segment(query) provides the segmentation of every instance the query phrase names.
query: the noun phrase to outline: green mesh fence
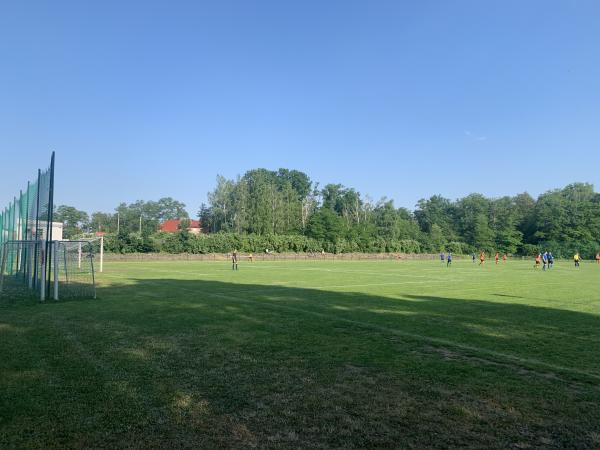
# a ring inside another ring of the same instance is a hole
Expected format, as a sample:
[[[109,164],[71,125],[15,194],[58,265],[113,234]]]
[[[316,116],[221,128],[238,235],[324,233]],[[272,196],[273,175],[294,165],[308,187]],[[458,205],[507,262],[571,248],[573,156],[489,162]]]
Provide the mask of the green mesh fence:
[[[5,209],[0,212],[0,260],[2,264],[0,276],[13,277],[7,281],[15,285],[20,281],[28,287],[42,291],[40,284],[45,282],[47,293],[50,287],[50,258],[46,257],[51,251],[53,211],[54,165],[55,156],[52,152],[50,167],[45,170],[38,170],[37,179],[28,183],[25,191],[21,191]]]

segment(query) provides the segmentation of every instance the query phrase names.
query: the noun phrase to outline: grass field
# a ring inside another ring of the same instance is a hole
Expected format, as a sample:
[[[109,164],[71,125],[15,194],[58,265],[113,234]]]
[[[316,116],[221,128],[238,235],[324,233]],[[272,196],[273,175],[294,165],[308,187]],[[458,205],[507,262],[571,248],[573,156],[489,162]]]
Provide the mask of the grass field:
[[[99,279],[98,299],[42,303],[0,300],[0,447],[63,448],[73,447],[148,448],[454,448],[600,448],[600,267],[586,262],[579,270],[562,261],[550,272],[534,271],[529,261],[479,267],[469,261],[456,261],[449,270],[436,261],[325,262],[245,262],[233,273],[228,263],[191,262],[109,263]]]

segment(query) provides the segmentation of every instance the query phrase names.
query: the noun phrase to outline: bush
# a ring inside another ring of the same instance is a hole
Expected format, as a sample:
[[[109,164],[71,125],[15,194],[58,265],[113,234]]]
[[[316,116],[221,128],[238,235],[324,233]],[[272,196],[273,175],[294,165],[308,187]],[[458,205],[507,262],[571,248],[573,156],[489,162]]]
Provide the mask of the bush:
[[[105,251],[116,253],[143,253],[152,252],[205,254],[214,253],[227,253],[236,249],[241,252],[248,253],[263,253],[266,249],[277,252],[312,252],[317,253],[323,250],[330,253],[352,253],[356,252],[373,253],[383,253],[387,252],[402,253],[418,253],[431,251],[431,245],[412,239],[387,239],[381,236],[373,238],[362,235],[339,237],[332,242],[328,238],[320,239],[298,234],[283,235],[275,234],[258,235],[254,234],[241,234],[226,232],[196,235],[183,231],[175,233],[158,232],[153,234],[123,233],[119,235],[109,234],[105,235]],[[446,251],[461,254],[470,252],[469,245],[461,242],[451,242],[446,244]]]

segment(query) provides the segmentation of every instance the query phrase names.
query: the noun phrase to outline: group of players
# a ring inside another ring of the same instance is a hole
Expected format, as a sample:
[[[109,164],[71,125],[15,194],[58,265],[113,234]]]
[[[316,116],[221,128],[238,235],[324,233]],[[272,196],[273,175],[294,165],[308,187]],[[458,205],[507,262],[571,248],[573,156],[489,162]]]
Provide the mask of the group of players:
[[[553,266],[553,262],[554,258],[551,252],[545,251],[547,252],[540,253],[536,256],[535,261],[534,268],[537,269],[542,265],[542,270],[551,269]],[[579,252],[576,252],[573,257],[574,267],[580,267],[580,262],[583,260]],[[596,264],[600,264],[600,253],[596,253],[595,258]]]
[[[534,268],[537,269],[542,265],[542,270],[552,269],[554,262],[554,257],[551,252],[545,251],[544,253],[540,253],[536,256],[535,261]],[[450,267],[452,263],[452,253],[450,253],[446,256],[444,252],[439,254],[442,265],[446,260],[446,266]],[[495,264],[499,264],[501,258],[505,264],[508,258],[506,253],[500,258],[500,253],[496,251],[495,258]],[[578,251],[576,252],[573,258],[575,267],[579,267],[582,259]],[[479,255],[479,266],[484,266],[486,259],[486,254],[483,250]],[[596,253],[595,259],[596,264],[600,264],[600,253]],[[476,254],[472,252],[472,262],[476,264]]]
[[[545,251],[544,254],[540,253],[536,256],[535,261],[534,268],[537,269],[542,265],[542,271],[553,269],[554,258],[551,252]],[[443,252],[440,252],[440,259],[442,264],[446,263],[446,267],[450,267],[452,263],[453,257],[451,251],[447,255]],[[233,270],[238,270],[238,259],[239,259],[237,250],[234,250],[231,255]],[[573,258],[575,267],[579,267],[582,259],[578,251],[576,252]],[[479,265],[484,266],[486,259],[486,254],[483,250],[479,255]],[[500,253],[496,251],[495,258],[495,264],[499,264],[500,257]],[[596,253],[595,258],[596,264],[600,264],[600,253]],[[251,252],[248,256],[248,261],[253,262],[253,256]],[[505,264],[507,260],[507,254],[502,255],[502,260]],[[472,262],[476,263],[476,257],[475,253],[472,253]],[[267,254],[270,251],[266,250]]]
[[[440,255],[440,259],[443,265],[446,260],[446,267],[450,267],[452,263],[452,253],[450,253],[446,256],[443,251]],[[486,254],[483,250],[479,255],[479,265],[482,266],[485,264],[486,258]],[[495,263],[499,265],[500,257],[500,253],[496,251],[495,258]],[[472,256],[472,262],[476,264],[476,254],[472,252],[471,258]],[[501,259],[505,263],[507,260],[507,254],[504,254]]]
[[[536,256],[535,261],[534,268],[537,269],[539,268],[541,263],[543,262],[543,269],[541,269],[545,271],[547,267],[550,270],[553,266],[554,258],[551,252],[546,251],[545,253],[540,253]],[[578,266],[579,256],[578,254],[575,256],[576,266]]]

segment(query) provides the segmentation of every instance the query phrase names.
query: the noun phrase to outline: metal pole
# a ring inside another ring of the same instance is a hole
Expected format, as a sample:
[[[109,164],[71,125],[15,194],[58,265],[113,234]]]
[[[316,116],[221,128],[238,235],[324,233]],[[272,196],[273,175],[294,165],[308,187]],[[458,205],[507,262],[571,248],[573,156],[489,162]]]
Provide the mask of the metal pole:
[[[31,243],[32,244],[27,244],[30,246],[28,250],[27,267],[27,271],[28,285],[29,289],[33,289],[34,282],[33,277],[33,270],[32,265],[33,261],[32,258],[33,254],[29,254],[33,249],[33,252],[31,253],[35,253],[35,249],[37,244]]]
[[[39,242],[41,238],[38,234],[39,226],[39,201],[40,193],[39,195],[40,187],[41,171],[39,168],[38,171],[37,188],[36,199],[35,222],[35,240]],[[34,285],[37,281],[38,269],[38,261],[39,243],[36,242],[34,256],[34,261],[33,268],[34,272],[33,276],[34,280]]]
[[[47,226],[46,243],[47,252],[53,251],[52,244],[52,232],[53,218],[54,178],[55,152],[53,152],[51,158],[50,172],[49,189],[48,209]],[[48,269],[47,278],[48,288],[48,292],[50,289],[50,285],[51,279],[50,274],[51,268],[50,266],[51,262],[50,253],[47,256]]]
[[[100,273],[104,272],[103,271],[103,265],[104,247],[104,236],[101,236],[100,243]]]
[[[53,297],[55,301],[59,299],[58,295],[59,277],[58,253],[58,241],[53,241],[52,244],[53,249],[52,251],[54,268],[53,272],[54,280],[54,293]]]
[[[4,243],[3,246],[2,257],[0,265],[0,292],[4,291],[3,290],[4,279],[4,275],[6,263],[6,259],[7,249],[8,243]]]
[[[82,244],[80,241],[78,244],[78,269],[81,269],[82,251]]]
[[[88,256],[90,260],[91,270],[92,276],[93,292],[94,290],[93,298],[96,299],[96,291],[95,274],[94,265],[93,252],[93,248],[91,243],[88,243]]]
[[[12,211],[13,209],[12,218],[12,227],[11,240],[17,240],[15,233],[17,228],[16,222],[17,210],[17,204],[16,197],[14,197]],[[14,259],[14,254],[11,254],[10,267],[10,275],[13,275],[14,265],[15,260]]]
[[[46,253],[46,246],[43,246],[43,240],[40,244],[42,253],[40,269],[41,269],[40,280],[40,299],[43,303],[46,298],[46,262],[45,260],[47,256]]]
[[[19,204],[18,213],[18,220],[16,223],[16,240],[22,240],[21,230],[22,226],[22,218],[21,214],[22,210],[22,203],[23,197],[22,190],[20,190]],[[18,275],[21,268],[20,266],[21,262],[21,257],[22,249],[17,245],[16,265],[16,269],[15,274]]]
[[[30,289],[32,287],[31,282],[31,259],[32,255],[30,253],[30,247],[27,247],[25,254],[26,264],[24,264],[26,273],[25,275],[28,280],[28,284]],[[25,240],[29,239],[28,233],[29,221],[29,210],[30,204],[29,206],[30,188],[30,183],[28,180],[27,187],[27,195],[26,208],[25,231]]]
[[[67,246],[65,245],[63,245],[63,257],[65,276],[65,280],[68,285],[69,282],[69,275],[67,263]]]

